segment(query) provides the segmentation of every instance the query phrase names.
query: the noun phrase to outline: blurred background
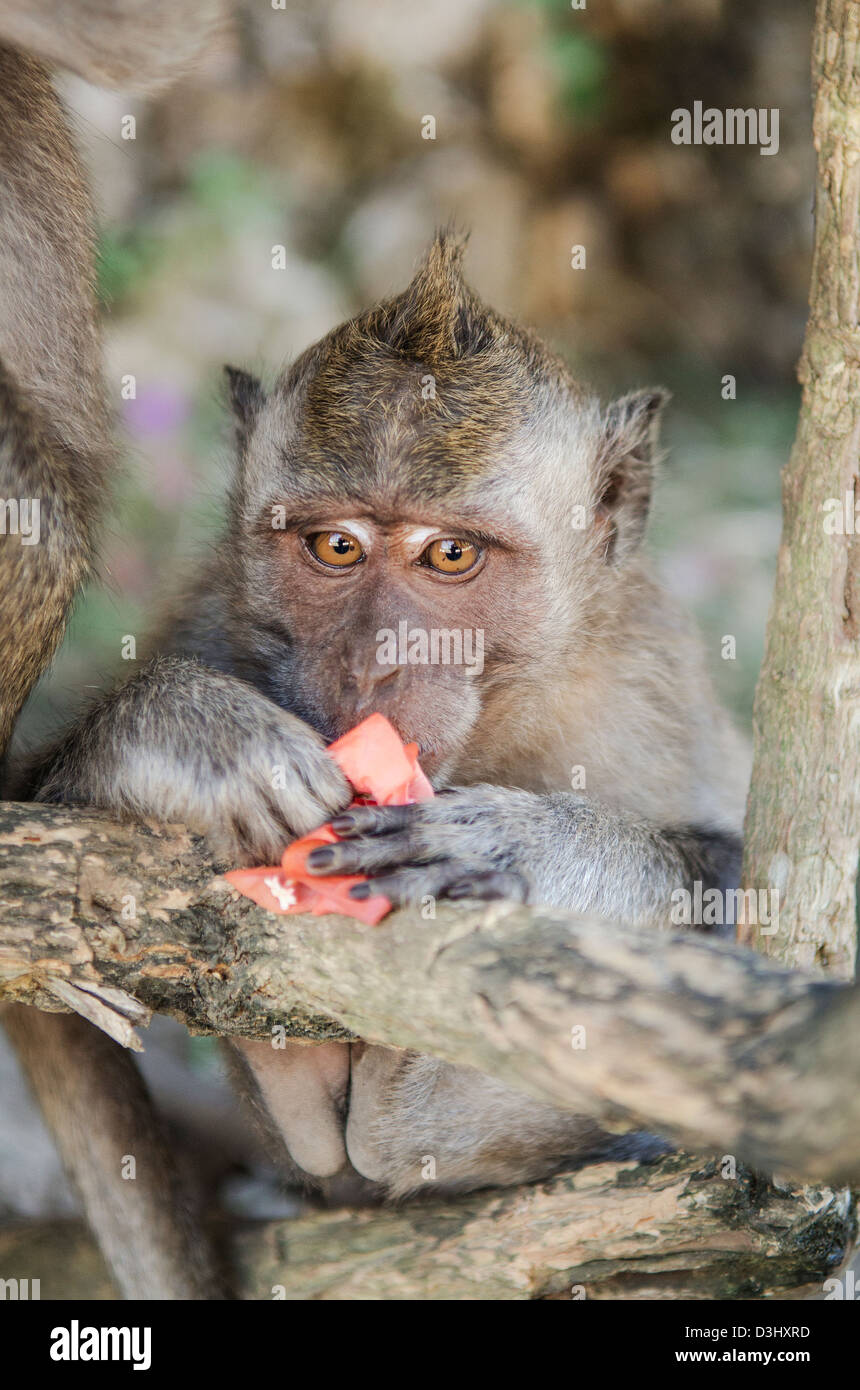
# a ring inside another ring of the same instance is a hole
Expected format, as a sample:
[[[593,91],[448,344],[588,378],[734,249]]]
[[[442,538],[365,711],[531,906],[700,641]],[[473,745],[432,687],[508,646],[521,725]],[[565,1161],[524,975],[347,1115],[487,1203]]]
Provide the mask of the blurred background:
[[[404,285],[435,227],[452,219],[472,231],[466,270],[477,291],[499,309],[534,325],[604,397],[650,383],[667,385],[675,395],[665,422],[666,457],[650,537],[665,577],[698,614],[722,696],[747,729],[779,539],[779,471],[790,449],[798,400],[794,371],[804,326],[812,230],[813,159],[809,82],[812,6],[805,0],[588,0],[584,10],[565,0],[326,0],[243,1],[232,33],[215,42],[195,74],[156,102],[133,101],[64,77],[61,85],[96,186],[101,218],[100,285],[108,328],[109,372],[126,431],[126,470],[103,551],[103,582],[80,604],[63,651],[30,711],[24,739],[34,739],[121,666],[122,639],[150,628],[176,565],[186,567],[215,542],[230,452],[220,373],[225,361],[271,373],[346,316]],[[0,1212],[72,1210],[48,1142],[41,1143],[8,1055],[0,1053],[0,1087],[8,1102],[0,1139]],[[238,1143],[242,1125],[226,1100],[210,1046],[160,1020],[147,1066],[177,1124],[191,1115],[182,1069],[191,1060],[197,1101]],[[755,146],[676,146],[670,141],[671,112],[700,100],[707,106],[780,109],[780,153],[765,158]],[[571,269],[573,245],[586,246],[587,269]],[[724,635],[736,637],[737,659],[720,659]],[[285,247],[285,269],[272,270],[272,247]],[[132,374],[137,397],[123,401],[122,379]],[[254,1181],[236,1157],[235,1186]],[[736,378],[736,399],[722,398],[726,375]]]
[[[675,393],[664,427],[668,452],[651,533],[663,570],[701,617],[723,696],[748,726],[779,529],[779,469],[791,444],[797,400],[794,372],[804,324],[812,224],[809,58],[811,7],[805,0],[594,0],[578,11],[566,0],[297,0],[244,0],[233,33],[214,44],[196,73],[155,103],[136,102],[65,79],[62,87],[95,182],[102,221],[100,283],[109,332],[109,370],[127,433],[127,469],[120,504],[104,548],[104,584],[81,605],[62,656],[34,712],[36,730],[117,669],[123,636],[147,630],[176,562],[189,561],[214,539],[230,456],[220,372],[225,361],[272,372],[341,319],[405,285],[435,226],[452,218],[472,231],[466,269],[476,289],[499,309],[533,324],[604,395],[661,382]],[[764,157],[755,146],[676,146],[669,139],[671,111],[699,100],[716,107],[779,107],[780,153]],[[737,637],[737,660],[720,659],[723,634]],[[574,244],[586,246],[587,269],[570,268]],[[721,399],[724,375],[736,376],[736,400]],[[125,375],[136,377],[136,400],[121,399]],[[285,270],[271,269],[274,245],[285,247]],[[135,118],[135,139],[121,137],[127,116]],[[422,138],[428,115],[435,119],[435,139]]]

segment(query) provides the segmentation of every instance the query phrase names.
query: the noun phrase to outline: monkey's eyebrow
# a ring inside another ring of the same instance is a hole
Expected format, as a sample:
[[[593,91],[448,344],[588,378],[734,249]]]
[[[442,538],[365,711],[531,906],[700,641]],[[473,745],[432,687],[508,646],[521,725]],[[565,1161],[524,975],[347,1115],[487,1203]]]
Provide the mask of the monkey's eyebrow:
[[[386,528],[393,526],[427,527],[429,534],[458,536],[484,547],[492,547],[498,550],[512,552],[526,548],[525,542],[513,535],[501,535],[474,524],[467,518],[454,519],[442,518],[430,525],[425,521],[386,513],[381,515],[368,508],[362,514],[362,518]],[[273,530],[277,534],[300,531],[306,528],[341,527],[349,529],[348,515],[356,527],[360,524],[353,502],[352,508],[334,505],[321,498],[319,509],[314,512],[304,511],[287,512],[282,518],[279,514],[277,527],[272,526],[272,507],[284,505],[274,500],[262,509],[258,525],[259,532],[266,534]]]
[[[316,515],[300,514],[287,515],[282,519],[278,515],[278,525],[272,529],[284,532],[297,532],[319,530],[339,530],[353,534],[366,551],[371,549],[373,542],[373,533],[366,521],[354,516],[349,512],[335,514],[326,508]],[[264,514],[260,529],[268,531],[269,523]]]
[[[373,534],[362,520],[347,515],[339,518],[332,524],[337,528],[341,528],[355,537],[368,552],[373,544]]]
[[[268,532],[271,528],[281,532],[288,531],[296,531],[313,526],[321,527],[326,525],[335,526],[337,522],[325,522],[320,519],[331,509],[322,504],[316,512],[286,512],[283,516],[278,512],[278,527],[272,528],[272,518],[275,514],[275,507],[283,507],[283,503],[274,500],[265,505],[261,510],[258,526],[261,531]]]
[[[462,538],[482,546],[511,551],[521,549],[525,543],[514,533],[506,535],[483,527],[478,517],[473,521],[466,513],[453,517],[442,515],[431,521],[427,521],[427,513],[432,513],[429,505],[424,513],[416,512],[413,516],[395,515],[371,515],[378,525],[388,528],[393,527],[414,533],[406,537],[413,540],[419,532],[425,531],[427,535],[446,536]]]
[[[480,547],[511,553],[523,551],[527,544],[512,535],[501,535],[495,531],[491,532],[473,524],[466,519],[451,523],[443,522],[432,529],[441,536],[446,535],[470,541]]]
[[[457,535],[464,535],[466,538],[485,546],[491,546],[497,549],[512,551],[520,548],[512,538],[504,538],[495,533],[489,533],[467,523],[457,528]]]

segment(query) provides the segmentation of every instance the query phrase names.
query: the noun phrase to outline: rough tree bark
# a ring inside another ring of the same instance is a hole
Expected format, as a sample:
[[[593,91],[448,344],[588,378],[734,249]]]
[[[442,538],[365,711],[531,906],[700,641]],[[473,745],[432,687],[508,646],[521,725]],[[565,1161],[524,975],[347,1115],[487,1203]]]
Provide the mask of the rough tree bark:
[[[799,370],[803,396],[796,441],[783,477],[783,532],[764,660],[754,703],[755,754],[745,831],[744,884],[780,890],[779,929],[773,936],[757,938],[761,949],[800,967],[820,966],[846,979],[853,975],[856,950],[856,886],[860,833],[860,535],[860,514],[853,509],[860,500],[860,20],[860,8],[854,0],[818,0],[813,55],[815,94],[814,135],[818,158],[809,321]],[[843,534],[825,531],[828,498],[838,503]]]
[[[860,990],[771,964],[754,952],[696,934],[683,936],[621,927],[563,912],[494,905],[470,912],[440,906],[435,922],[401,911],[373,930],[338,917],[278,917],[239,898],[181,827],[115,826],[103,816],[45,807],[6,805],[0,814],[0,984],[7,998],[78,1009],[128,1045],[142,1004],[185,1020],[194,1030],[270,1037],[273,1024],[309,1038],[350,1036],[416,1049],[474,1066],[567,1110],[595,1115],[615,1131],[648,1127],[696,1150],[720,1152],[817,1180],[860,1179],[860,1061],[847,1040],[860,1020]],[[574,1026],[585,1028],[585,1047],[571,1046]]]
[[[647,1165],[602,1163],[528,1187],[477,1193],[444,1202],[415,1202],[399,1210],[319,1213],[243,1231],[234,1245],[245,1297],[270,1299],[277,1284],[290,1299],[536,1299],[582,1297],[594,1299],[719,1299],[816,1296],[853,1238],[856,1223],[848,1194],[812,1187],[799,1192],[774,1186],[743,1170],[728,1178],[716,1162],[676,1154]]]
[[[453,1199],[414,1201],[396,1209],[312,1211],[287,1220],[242,1225],[233,1241],[237,1290],[245,1299],[400,1300],[662,1299],[751,1299],[817,1296],[854,1235],[853,1213],[848,1195],[814,1187],[797,1193],[741,1170],[733,1178],[715,1161],[673,1154],[650,1164],[604,1163],[527,1187],[475,1193]],[[0,1230],[0,1268],[15,1270],[19,1281],[39,1278],[41,1299],[102,1299],[116,1296],[93,1241],[79,1223],[55,1221]]]

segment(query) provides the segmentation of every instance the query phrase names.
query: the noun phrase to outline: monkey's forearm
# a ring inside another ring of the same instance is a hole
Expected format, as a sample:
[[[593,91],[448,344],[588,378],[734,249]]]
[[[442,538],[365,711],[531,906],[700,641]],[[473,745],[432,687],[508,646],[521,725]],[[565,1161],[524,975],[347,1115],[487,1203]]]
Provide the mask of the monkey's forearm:
[[[696,885],[724,890],[739,885],[742,845],[740,836],[726,831],[694,827],[659,828],[577,800],[566,793],[547,796],[549,815],[547,827],[551,837],[536,858],[533,871],[534,895],[540,900],[638,924],[668,925],[673,905],[673,894],[680,890],[695,895]]]
[[[289,840],[321,824],[350,801],[349,785],[325,750],[324,742],[310,727],[240,680],[183,657],[161,657],[97,705],[31,770],[27,790],[39,800],[97,805],[125,815],[181,821],[208,838],[213,851],[226,861],[274,862]]]
[[[725,831],[692,828],[664,829],[632,819],[568,793],[541,795],[514,789],[478,785],[442,793],[434,800],[410,807],[353,808],[334,822],[343,842],[312,852],[308,865],[322,874],[362,873],[374,876],[371,891],[383,893],[394,901],[419,901],[426,896],[473,897],[521,897],[640,924],[668,925],[675,891],[733,887],[739,881],[741,838]]]
[[[157,804],[166,816],[171,777],[181,781],[184,767],[206,760],[212,762],[211,775],[215,776],[215,762],[225,721],[235,722],[245,698],[245,688],[238,682],[217,674],[193,660],[173,657],[156,659],[97,703],[30,767],[28,791],[38,800],[94,805],[132,814],[157,814]]]

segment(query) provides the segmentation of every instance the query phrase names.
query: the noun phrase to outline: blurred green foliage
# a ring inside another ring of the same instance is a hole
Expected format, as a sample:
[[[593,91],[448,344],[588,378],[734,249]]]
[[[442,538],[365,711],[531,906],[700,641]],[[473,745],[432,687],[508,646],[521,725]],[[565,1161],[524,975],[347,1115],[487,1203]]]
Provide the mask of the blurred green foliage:
[[[97,291],[102,304],[111,309],[132,291],[140,288],[149,276],[157,272],[161,250],[159,240],[145,227],[108,227],[101,228],[97,252]]]
[[[544,41],[545,50],[555,73],[562,112],[582,122],[597,123],[607,109],[610,87],[611,54],[609,47],[603,39],[584,31],[581,25],[582,12],[572,10],[570,0],[515,0],[520,7],[535,8],[544,12],[547,30]]]
[[[562,108],[580,121],[586,120],[590,123],[597,123],[607,109],[610,88],[609,83],[610,57],[607,46],[598,39],[585,34],[561,31],[552,37],[548,46],[549,55],[556,71]]]
[[[229,151],[211,149],[202,152],[192,161],[186,195],[197,207],[199,211],[212,217],[225,229],[242,222],[256,212],[275,211],[283,201],[284,181],[279,185],[280,195],[276,197],[271,175],[259,165]]]

